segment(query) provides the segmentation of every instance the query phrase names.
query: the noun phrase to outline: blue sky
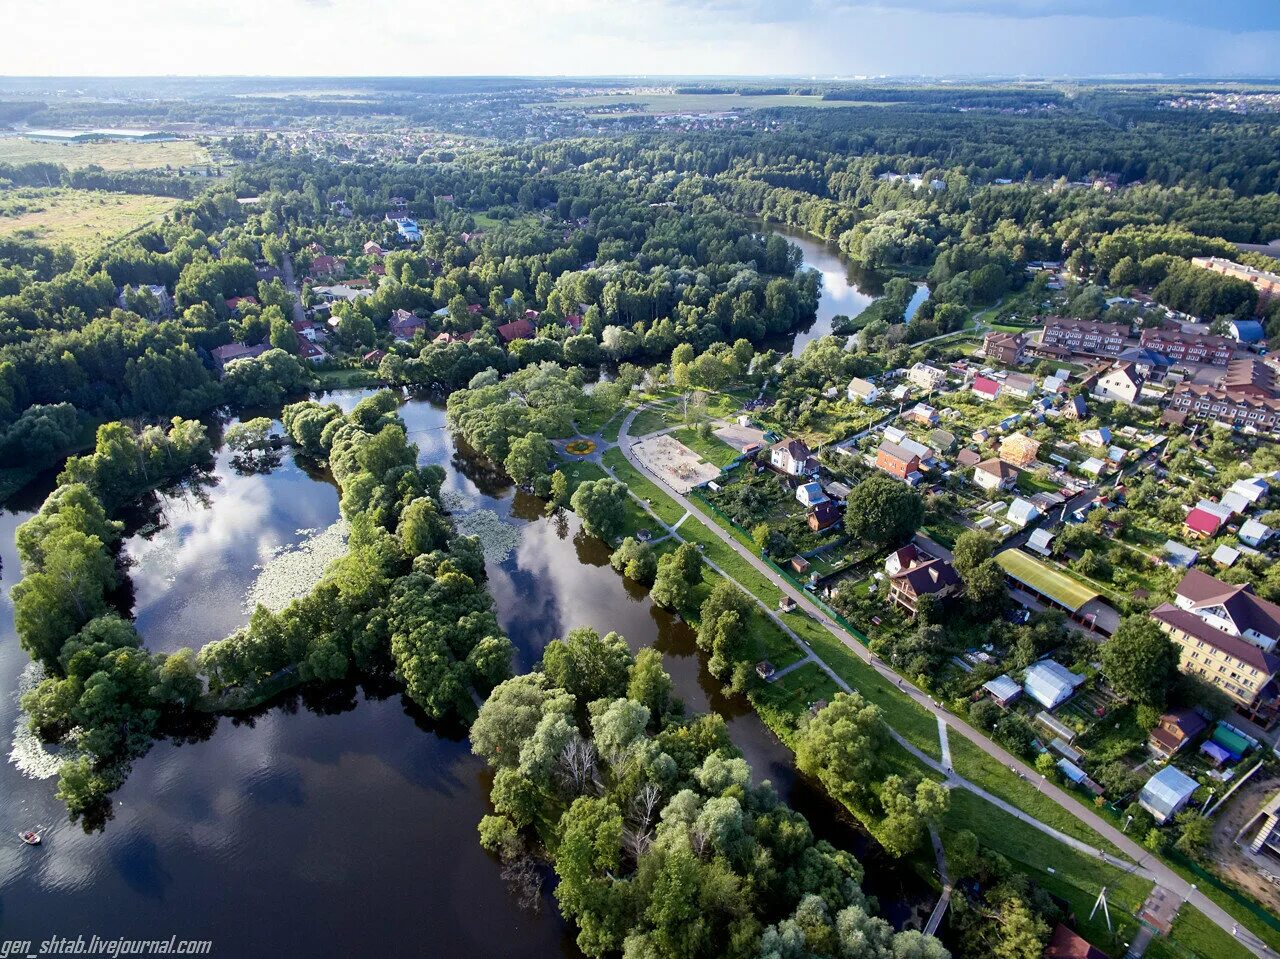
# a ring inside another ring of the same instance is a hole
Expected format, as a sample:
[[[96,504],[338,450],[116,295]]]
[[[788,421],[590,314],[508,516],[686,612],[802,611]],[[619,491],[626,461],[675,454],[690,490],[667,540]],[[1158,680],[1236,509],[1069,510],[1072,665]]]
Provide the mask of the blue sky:
[[[799,76],[920,75],[1083,75],[1114,74],[1280,75],[1280,0],[735,0],[217,0],[41,0],[0,0],[0,21],[7,25],[0,71],[12,75],[262,74],[281,75],[781,74]]]

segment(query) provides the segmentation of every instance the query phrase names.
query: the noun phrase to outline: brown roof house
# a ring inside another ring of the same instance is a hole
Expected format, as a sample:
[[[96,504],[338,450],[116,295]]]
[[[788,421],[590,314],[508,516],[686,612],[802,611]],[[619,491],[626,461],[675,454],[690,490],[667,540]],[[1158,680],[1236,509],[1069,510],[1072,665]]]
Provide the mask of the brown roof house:
[[[1043,955],[1045,959],[1107,959],[1107,954],[1064,925],[1058,923]]]
[[[1100,398],[1132,404],[1137,402],[1145,381],[1133,362],[1117,362],[1112,368],[1100,374],[1092,386],[1091,391],[1093,395]]]
[[[996,331],[986,333],[984,340],[984,351],[987,358],[1005,365],[1011,366],[1020,364],[1023,360],[1025,344],[1025,338],[1022,334]]]
[[[1003,491],[1012,489],[1016,483],[1019,472],[1017,468],[997,458],[991,458],[978,463],[974,468],[973,481],[981,488],[990,492]]]
[[[838,506],[830,500],[824,500],[815,504],[809,509],[807,517],[807,524],[812,531],[819,532],[830,528],[838,523],[841,518],[841,512]]]
[[[801,439],[787,438],[774,445],[770,450],[770,465],[780,472],[793,476],[809,475],[816,472],[818,467],[817,461],[812,457],[810,449]]]
[[[1269,722],[1274,716],[1277,704],[1276,674],[1280,671],[1280,656],[1275,651],[1280,635],[1280,607],[1255,595],[1251,585],[1227,584],[1195,569],[1188,570],[1177,588],[1174,603],[1158,606],[1150,614],[1181,649],[1180,670],[1199,677],[1223,690],[1240,710]]]
[[[1193,709],[1183,708],[1163,715],[1155,728],[1151,731],[1148,742],[1151,749],[1163,758],[1169,758],[1184,748],[1209,726],[1207,720]]]
[[[910,617],[914,619],[920,597],[930,595],[942,600],[961,591],[961,581],[953,566],[945,560],[929,558],[921,562],[912,562],[889,576],[890,599],[905,609]]]
[[[918,475],[920,471],[920,459],[918,455],[893,442],[885,441],[877,449],[875,462],[876,468],[898,479],[908,481],[914,474]]]

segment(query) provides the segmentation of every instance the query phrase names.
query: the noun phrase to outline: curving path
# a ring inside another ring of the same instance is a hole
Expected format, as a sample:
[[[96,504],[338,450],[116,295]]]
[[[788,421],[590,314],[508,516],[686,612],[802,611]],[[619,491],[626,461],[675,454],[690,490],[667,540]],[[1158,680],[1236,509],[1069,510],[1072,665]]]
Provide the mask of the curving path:
[[[1280,959],[1280,955],[1156,856],[1117,829],[1110,822],[1080,804],[1054,784],[1045,782],[1039,773],[929,697],[874,656],[853,635],[839,626],[801,590],[797,589],[723,529],[696,502],[672,489],[661,477],[651,472],[631,453],[630,425],[646,404],[630,411],[621,425],[617,445],[633,468],[639,470],[689,513],[703,521],[703,525],[812,616],[847,647],[937,719],[940,726],[964,736],[985,753],[1032,782],[1042,781],[1039,791],[1134,860],[1130,863],[1059,831],[960,776],[911,745],[894,730],[892,737],[928,766],[944,775],[950,785],[971,791],[1024,822],[1078,850],[1117,867],[1148,878],[1183,902],[1190,902],[1220,928],[1258,956]],[[809,649],[770,609],[771,616],[843,690],[851,690],[847,683]]]

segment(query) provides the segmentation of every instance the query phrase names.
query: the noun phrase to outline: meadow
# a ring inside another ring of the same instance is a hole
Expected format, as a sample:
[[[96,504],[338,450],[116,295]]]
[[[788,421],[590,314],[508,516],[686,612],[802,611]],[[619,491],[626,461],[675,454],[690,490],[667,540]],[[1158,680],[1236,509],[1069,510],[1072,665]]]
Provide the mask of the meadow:
[[[99,248],[108,241],[161,218],[179,204],[176,198],[56,188],[52,189],[20,189],[7,191],[0,200],[0,236],[20,236],[53,246],[66,245],[81,253]]]
[[[210,165],[213,161],[207,148],[192,140],[135,143],[127,142],[100,142],[73,144],[33,141],[17,137],[0,137],[0,163],[18,164],[44,162],[56,163],[71,169],[95,165],[111,171],[147,170]]]

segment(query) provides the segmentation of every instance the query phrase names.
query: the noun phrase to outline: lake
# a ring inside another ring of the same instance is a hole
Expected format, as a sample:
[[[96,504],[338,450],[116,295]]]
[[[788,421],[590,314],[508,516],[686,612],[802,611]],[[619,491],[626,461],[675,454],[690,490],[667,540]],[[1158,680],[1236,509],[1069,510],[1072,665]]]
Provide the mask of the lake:
[[[794,229],[771,223],[769,227],[802,251],[804,267],[815,270],[821,274],[822,278],[816,317],[812,324],[780,339],[776,348],[798,356],[811,341],[832,334],[833,319],[840,315],[855,317],[883,294],[886,277],[847,261],[834,243],[826,242]],[[905,320],[910,320],[929,294],[926,284],[919,284],[905,311]]]
[[[7,763],[0,774],[0,833],[43,823],[48,827],[42,847],[0,842],[0,925],[8,939],[76,935],[213,939],[216,955],[398,955],[407,943],[426,943],[438,955],[577,956],[572,929],[560,918],[548,891],[536,916],[518,909],[495,863],[478,845],[476,824],[487,811],[488,772],[469,750],[464,731],[430,723],[390,684],[367,683],[295,692],[250,716],[211,720],[179,742],[163,741],[137,762],[127,782],[113,797],[112,817],[97,834],[68,823],[50,781],[29,780]],[[463,516],[487,509],[519,529],[510,556],[488,565],[501,622],[516,646],[518,671],[535,663],[546,643],[577,625],[620,631],[634,648],[652,644],[662,650],[679,694],[693,711],[718,710],[759,778],[769,778],[825,839],[855,851],[868,865],[866,886],[895,924],[933,905],[928,890],[910,870],[890,862],[821,790],[795,772],[790,753],[742,701],[723,698],[694,646],[693,633],[608,567],[608,547],[583,533],[575,516],[543,517],[540,502],[521,495],[457,447],[447,430],[442,406],[414,398],[400,410],[422,462],[445,466],[449,504]],[[337,492],[325,476],[303,469],[287,452],[271,473],[240,475],[222,450],[211,475],[164,492],[130,514],[125,550],[133,563],[135,615],[147,644],[157,650],[216,639],[247,620],[242,598],[261,563],[337,519]],[[12,692],[27,661],[14,636],[8,592],[18,572],[13,530],[36,508],[47,487],[1,514],[0,686]],[[8,693],[0,697],[1,728],[13,730],[17,705]],[[347,391],[326,397],[349,410],[366,393]]]

